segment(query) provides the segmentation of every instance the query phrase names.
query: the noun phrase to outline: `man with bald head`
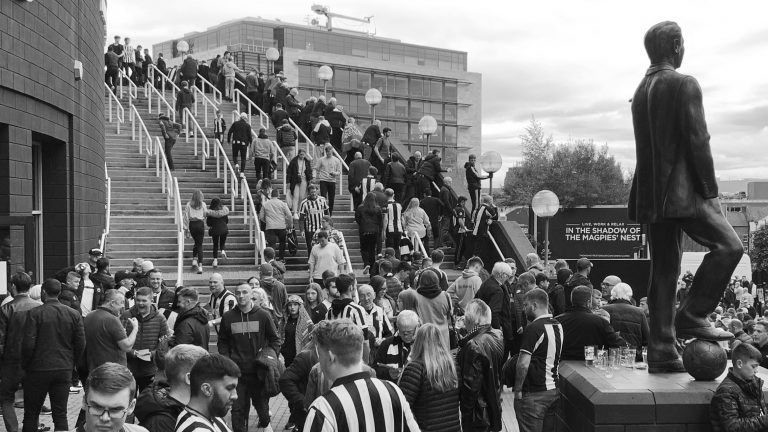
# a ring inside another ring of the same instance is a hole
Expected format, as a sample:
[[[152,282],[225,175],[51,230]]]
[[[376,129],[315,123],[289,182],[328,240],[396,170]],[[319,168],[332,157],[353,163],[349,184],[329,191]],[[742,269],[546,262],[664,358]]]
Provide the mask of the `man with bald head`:
[[[675,346],[676,338],[699,338],[711,340],[727,340],[733,337],[731,333],[710,325],[706,317],[714,310],[743,254],[743,244],[723,215],[719,202],[717,184],[702,100],[702,91],[695,78],[676,72],[681,65],[685,50],[681,28],[675,22],[665,21],[652,26],[646,33],[644,42],[651,64],[632,98],[633,125],[635,134],[637,163],[628,205],[630,219],[649,226],[648,238],[651,249],[652,272],[648,290],[648,304],[651,315],[648,353],[649,373],[684,371],[684,367]],[[683,231],[695,241],[709,249],[694,277],[691,290],[675,312],[675,291],[682,255]]]
[[[209,279],[209,286],[211,293],[208,305],[208,309],[213,315],[213,319],[209,320],[209,325],[213,327],[217,327],[221,320],[221,318],[225,313],[234,308],[237,303],[235,295],[226,289],[222,275],[218,273],[213,273]]]
[[[623,281],[617,276],[613,275],[610,275],[605,277],[601,284],[601,288],[602,298],[608,303],[611,299],[611,292],[614,287]]]
[[[355,210],[362,202],[363,196],[362,185],[363,179],[368,175],[371,165],[369,161],[363,158],[362,152],[355,152],[353,161],[349,164],[348,181],[348,189],[353,198],[353,203]]]
[[[556,320],[562,324],[563,332],[563,343],[561,360],[584,360],[584,346],[592,345],[596,346],[615,347],[625,346],[626,342],[614,330],[608,321],[593,313],[591,309],[592,297],[592,289],[585,286],[577,286],[571,293],[572,306],[564,313],[556,317]]]

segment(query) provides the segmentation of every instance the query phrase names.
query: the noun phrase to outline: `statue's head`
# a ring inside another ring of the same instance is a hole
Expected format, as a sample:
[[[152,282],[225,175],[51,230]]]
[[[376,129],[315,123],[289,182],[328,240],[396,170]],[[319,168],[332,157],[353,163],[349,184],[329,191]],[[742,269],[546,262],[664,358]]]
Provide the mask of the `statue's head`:
[[[676,68],[680,67],[684,54],[684,43],[681,29],[677,23],[670,21],[664,21],[653,26],[645,33],[644,44],[647,52],[652,64],[668,62]]]

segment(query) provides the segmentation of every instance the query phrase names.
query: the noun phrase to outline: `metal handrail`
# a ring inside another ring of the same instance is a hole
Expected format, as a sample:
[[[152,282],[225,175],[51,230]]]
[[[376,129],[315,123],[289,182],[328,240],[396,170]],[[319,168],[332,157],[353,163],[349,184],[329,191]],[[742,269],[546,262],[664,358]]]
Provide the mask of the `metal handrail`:
[[[173,206],[174,221],[177,233],[177,286],[183,285],[183,264],[184,242],[183,212],[178,185],[178,179],[174,177],[172,172],[169,167],[165,153],[163,143],[159,137],[155,137],[155,154],[156,176],[161,178],[161,190],[166,194],[167,210],[170,212]]]
[[[150,95],[147,99],[148,103],[148,113],[152,115],[152,102],[153,94],[157,96],[157,109],[158,113],[161,111],[160,106],[160,102],[164,103],[167,109],[167,114],[172,121],[176,122],[176,112],[174,108],[158,90],[153,86],[148,83],[145,86],[145,93]]]
[[[348,250],[347,246],[346,239],[345,239],[342,245],[342,252],[347,264],[348,270],[349,273],[353,273],[354,271],[352,267],[351,259]],[[343,238],[343,233],[342,236]]]
[[[161,86],[163,90],[163,94],[166,87],[165,83],[171,83],[172,99],[174,102],[176,98],[176,92],[180,92],[179,87],[166,75],[161,72],[156,66],[157,65],[151,64],[153,65],[149,65],[148,73],[152,78],[152,83],[154,83],[154,74],[157,73],[160,75],[161,81]],[[147,94],[145,91],[145,97]]]
[[[132,99],[138,98],[138,89],[135,83],[126,75],[122,69],[119,69],[119,74],[118,78],[119,82],[118,88],[119,87],[120,98],[124,97],[123,96],[123,78],[125,78],[128,83],[128,92],[129,104],[132,103]]]
[[[287,191],[287,168],[290,161],[287,158],[282,150],[277,144],[274,140],[269,140],[276,149],[276,153],[278,156],[278,158],[282,157],[283,173],[283,190],[285,194]],[[240,117],[240,113],[236,110],[233,110],[232,116],[233,120],[233,124]],[[254,136],[259,136],[252,128],[251,131]]]
[[[105,206],[105,227],[100,239],[99,245],[102,252],[106,255],[106,239],[110,232],[111,218],[111,179],[109,175],[107,165],[105,161],[105,176],[106,190],[107,194]]]
[[[414,231],[411,240],[415,249],[420,251],[424,257],[427,257],[427,254],[426,249],[423,243],[416,233]]]
[[[117,134],[121,133],[120,129],[121,125],[125,121],[124,114],[124,109],[122,105],[117,97],[112,91],[109,86],[105,82],[105,86],[109,95],[108,100],[108,121],[111,122],[113,121],[112,116],[112,102],[114,98],[115,104],[115,113],[117,130]]]
[[[214,118],[217,110],[219,109],[215,102],[210,100],[205,94],[205,93],[195,86],[192,94],[197,94],[201,97],[196,97],[194,105],[195,115],[196,117],[198,114],[198,102],[202,102],[203,106],[204,125],[207,129],[208,125],[208,111],[207,107],[210,106],[211,110],[211,114]]]
[[[248,122],[251,126],[251,116],[253,112],[251,108],[255,108],[255,109],[259,114],[259,118],[260,124],[262,128],[268,129],[270,124],[270,119],[268,115],[259,107],[254,103],[244,94],[238,89],[234,89],[234,94],[233,101],[238,111],[242,107],[240,106],[241,100],[241,96],[247,103]]]
[[[231,204],[232,212],[235,212],[235,200],[238,195],[238,182],[237,180],[238,176],[233,167],[221,143],[218,139],[214,139],[214,153],[216,161],[216,174],[217,178],[221,178],[220,171],[220,156],[223,156],[224,166],[224,191],[225,195],[229,186],[231,198]]]
[[[201,150],[201,154],[202,170],[205,171],[206,167],[206,160],[209,156],[210,152],[210,142],[204,131],[200,126],[196,119],[188,108],[185,107],[183,111],[183,115],[185,131],[185,142],[189,142],[190,120],[193,124],[194,140],[194,156],[198,156],[198,137],[202,137]]]
[[[145,153],[145,167],[149,169],[149,158],[152,154],[152,138],[145,125],[136,107],[131,102],[130,106],[131,134],[131,140],[136,140],[136,119],[138,119],[139,127],[139,153]],[[143,145],[144,136],[146,139],[146,146]],[[146,152],[143,150],[146,149]]]
[[[488,236],[497,252],[501,258],[502,262],[506,259],[502,252],[501,251],[495,239],[489,230],[488,235]]]
[[[333,146],[331,146],[334,156],[338,158],[341,163],[343,169],[341,171],[339,175],[339,187],[338,192],[339,196],[342,196],[344,190],[343,186],[344,168],[349,173],[349,167],[344,160],[336,150]],[[304,131],[299,128],[293,120],[289,118],[289,124],[290,124],[304,137],[307,144],[307,153],[309,153],[310,146],[315,147],[314,143],[307,136]],[[350,210],[354,212],[354,206],[353,201],[350,196]],[[297,139],[296,150],[296,154],[298,154],[298,137]],[[319,160],[315,153],[315,161]]]
[[[249,242],[255,244],[255,266],[260,263],[259,259],[261,256],[261,262],[265,262],[263,253],[265,244],[266,244],[264,235],[261,229],[258,214],[256,211],[251,191],[246,178],[243,176],[241,179],[241,195],[244,204],[243,215],[244,223],[249,225]]]
[[[183,217],[178,183],[178,179],[174,177],[174,193],[175,197],[174,204],[175,209],[174,216],[177,221],[177,279],[176,286],[183,286],[183,262],[185,242],[185,236],[183,228]]]
[[[207,86],[211,88],[213,96],[213,101],[218,104],[222,104],[222,95],[221,91],[204,77],[198,73],[197,77],[201,79],[201,86],[204,93]]]

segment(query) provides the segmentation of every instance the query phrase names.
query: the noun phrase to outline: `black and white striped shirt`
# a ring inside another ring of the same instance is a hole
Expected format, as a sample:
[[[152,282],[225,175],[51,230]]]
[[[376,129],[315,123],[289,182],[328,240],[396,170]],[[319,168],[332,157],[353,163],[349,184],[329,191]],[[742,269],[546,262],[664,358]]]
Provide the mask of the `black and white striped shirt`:
[[[373,378],[365,371],[337,379],[330,390],[323,396],[316,399],[309,408],[303,431],[308,432],[339,432],[344,431],[373,432],[402,432],[419,431],[420,429],[402,392],[396,384]]]
[[[313,233],[322,227],[322,222],[323,216],[328,215],[329,207],[325,198],[318,195],[314,201],[308,198],[304,199],[300,204],[299,213],[304,219],[305,230]]]
[[[355,324],[359,326],[365,334],[367,329],[369,329],[369,324],[366,318],[368,315],[364,308],[355,302],[350,298],[344,298],[340,299],[334,299],[328,309],[326,316],[326,320],[349,319]],[[339,310],[339,313],[338,313],[334,310]]]
[[[198,412],[187,407],[178,416],[176,424],[175,432],[232,432],[230,430],[222,418],[216,417],[212,419],[209,419],[203,416]]]
[[[478,236],[476,235],[484,236],[488,234],[488,230],[491,220],[498,220],[498,212],[495,207],[490,207],[484,204],[483,203],[476,211],[473,218],[473,235]]]
[[[237,303],[235,295],[229,291],[225,288],[223,292],[218,296],[212,293],[209,301],[209,305],[210,309],[214,314],[214,318],[221,318],[225,313],[234,308]]]
[[[526,326],[521,339],[521,346],[520,351],[531,355],[530,365],[523,386],[523,392],[537,392],[557,389],[558,376],[558,367],[561,356],[563,343],[563,327],[550,313],[538,317]]]
[[[390,336],[394,333],[392,324],[383,309],[379,306],[374,304],[369,312],[365,310],[367,323],[371,332],[376,339]]]
[[[376,178],[370,175],[362,179],[361,188],[362,198],[364,199],[367,194],[371,192],[374,188],[376,182]]]
[[[398,232],[403,233],[402,220],[402,205],[394,200],[389,200],[386,204],[384,216],[386,217],[386,232],[391,233]]]

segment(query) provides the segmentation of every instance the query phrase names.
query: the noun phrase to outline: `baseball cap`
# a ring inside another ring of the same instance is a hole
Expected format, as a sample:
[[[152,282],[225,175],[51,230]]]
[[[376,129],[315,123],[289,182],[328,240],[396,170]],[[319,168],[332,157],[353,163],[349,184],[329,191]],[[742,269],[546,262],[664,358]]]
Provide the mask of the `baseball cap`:
[[[103,255],[103,251],[101,249],[97,248],[91,248],[88,253],[92,256],[96,256]]]

